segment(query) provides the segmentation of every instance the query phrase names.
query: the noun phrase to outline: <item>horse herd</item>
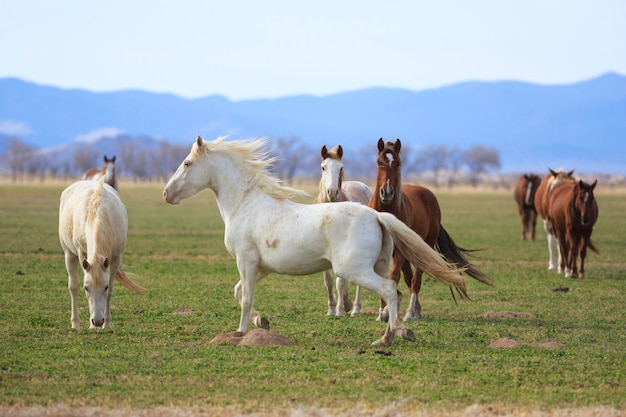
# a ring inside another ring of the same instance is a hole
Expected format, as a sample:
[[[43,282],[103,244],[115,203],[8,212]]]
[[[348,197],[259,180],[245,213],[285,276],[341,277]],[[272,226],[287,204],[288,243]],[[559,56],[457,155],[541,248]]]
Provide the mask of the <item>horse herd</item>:
[[[584,265],[587,248],[599,254],[598,249],[591,239],[593,228],[598,218],[598,205],[594,195],[594,190],[598,180],[590,184],[574,178],[574,170],[567,172],[561,170],[555,171],[549,168],[549,173],[545,175],[542,180],[537,174],[524,174],[519,179],[514,192],[514,197],[517,202],[522,223],[522,240],[534,240],[535,234],[537,215],[542,217],[547,236],[550,259],[548,269],[564,273],[566,277],[584,277],[585,270]],[[577,266],[578,257],[580,257],[580,270]]]
[[[372,344],[378,346],[390,345],[396,336],[413,341],[416,336],[403,322],[421,318],[421,308],[418,297],[424,271],[451,288],[452,297],[469,298],[463,273],[489,286],[492,279],[466,259],[469,250],[457,245],[441,223],[441,211],[436,196],[426,187],[401,183],[401,141],[378,141],[377,176],[374,191],[360,181],[344,181],[343,148],[339,145],[331,149],[321,148],[321,177],[316,204],[301,204],[291,201],[291,197],[308,195],[304,192],[285,186],[269,172],[276,159],[265,156],[265,139],[227,141],[222,137],[207,142],[198,136],[189,153],[165,186],[163,196],[167,203],[177,204],[207,188],[213,191],[225,226],[224,241],[227,250],[235,259],[240,276],[233,293],[242,307],[238,332],[247,332],[251,320],[255,326],[269,329],[269,321],[253,307],[255,284],[271,273],[299,276],[322,272],[328,292],[328,315],[360,314],[360,292],[362,287],[377,294],[381,301],[377,320],[388,323],[383,336]],[[66,188],[61,195],[59,218],[59,236],[65,255],[72,309],[71,322],[73,328],[79,328],[77,301],[79,264],[84,273],[83,287],[89,303],[90,328],[111,328],[110,302],[115,278],[131,291],[145,291],[127,277],[121,266],[122,254],[126,245],[127,223],[126,210],[117,192],[114,166],[115,158],[104,157],[105,166],[96,172],[97,182],[87,176]],[[523,237],[534,233],[533,207],[543,217],[548,233],[554,232],[566,274],[577,275],[576,263],[571,254],[581,249],[580,277],[584,274],[584,254],[587,246],[597,250],[588,238],[598,213],[592,189],[596,186],[573,180],[571,174],[552,172],[542,182],[530,175],[523,176],[515,192],[524,224]],[[397,290],[401,273],[411,292],[405,318],[400,319],[401,293]],[[578,239],[571,238],[572,216],[578,216],[579,222],[575,227],[585,237]],[[347,281],[357,286],[354,303],[348,294]],[[333,292],[333,272],[338,295]]]

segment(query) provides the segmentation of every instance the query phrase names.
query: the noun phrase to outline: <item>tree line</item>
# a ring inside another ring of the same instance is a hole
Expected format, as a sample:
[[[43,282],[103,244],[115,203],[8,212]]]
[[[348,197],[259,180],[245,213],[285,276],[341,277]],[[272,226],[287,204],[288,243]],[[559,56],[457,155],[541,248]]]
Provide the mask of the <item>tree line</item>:
[[[9,173],[14,182],[24,178],[64,178],[79,177],[89,169],[102,166],[103,156],[101,142],[76,144],[60,151],[37,149],[17,137],[9,137],[5,139],[6,147],[0,158],[4,171]],[[419,146],[402,143],[403,173],[407,175],[430,172],[435,186],[450,185],[450,175],[444,181],[440,177],[441,173],[466,171],[471,184],[477,185],[482,174],[500,170],[500,157],[498,149],[481,146],[474,146],[465,150],[444,145],[433,145]],[[121,136],[108,138],[116,156],[116,170],[119,177],[137,180],[167,180],[190,150],[190,146],[155,140],[144,136]],[[320,147],[315,147],[296,136],[269,139],[267,153],[277,159],[273,169],[275,175],[288,182],[296,178],[315,179],[320,175]],[[376,141],[371,142],[356,149],[349,150],[344,148],[344,163],[347,179],[373,180],[376,174],[375,162],[377,154]],[[327,143],[329,149],[337,144]]]

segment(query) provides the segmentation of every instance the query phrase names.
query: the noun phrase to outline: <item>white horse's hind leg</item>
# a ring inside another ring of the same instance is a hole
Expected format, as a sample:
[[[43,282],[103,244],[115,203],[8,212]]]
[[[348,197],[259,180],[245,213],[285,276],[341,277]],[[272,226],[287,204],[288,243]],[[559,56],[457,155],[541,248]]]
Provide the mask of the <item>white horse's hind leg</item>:
[[[337,303],[334,292],[334,287],[333,278],[331,270],[327,270],[323,272],[324,282],[327,289],[328,297],[328,305],[327,316],[334,316],[336,311]]]
[[[392,343],[396,335],[408,340],[415,341],[414,333],[409,329],[405,327],[404,323],[398,318],[401,296],[397,290],[397,284],[393,280],[385,278],[381,274],[386,274],[388,270],[388,263],[385,262],[376,264],[376,273],[373,271],[349,271],[353,273],[341,274],[351,282],[374,292],[386,301],[389,314],[389,320],[386,331],[382,338],[372,343],[372,346],[387,346]]]
[[[361,306],[362,308],[361,299],[361,287],[357,285],[356,288],[355,293],[355,297],[354,302],[351,313],[350,313],[353,317],[361,314]]]
[[[336,284],[338,295],[338,299],[336,309],[336,317],[343,317],[345,312],[350,310],[352,307],[352,301],[349,297],[348,290],[347,281],[341,277],[337,276],[336,280]]]
[[[71,298],[71,327],[74,329],[80,329],[80,323],[78,311],[78,291],[80,287],[80,284],[78,276],[78,257],[66,251],[65,254],[65,262],[68,275],[68,287]]]

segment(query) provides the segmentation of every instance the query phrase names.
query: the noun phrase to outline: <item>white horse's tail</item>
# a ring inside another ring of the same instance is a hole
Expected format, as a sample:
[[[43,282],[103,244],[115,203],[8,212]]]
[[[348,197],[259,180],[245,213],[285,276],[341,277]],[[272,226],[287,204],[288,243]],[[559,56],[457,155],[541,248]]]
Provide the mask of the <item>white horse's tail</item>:
[[[116,279],[126,288],[137,293],[141,294],[146,292],[146,289],[138,285],[131,280],[124,271],[120,267],[116,274]]]
[[[394,242],[395,247],[402,253],[409,262],[423,271],[427,272],[439,281],[456,289],[462,299],[469,299],[466,289],[466,278],[460,274],[465,271],[465,268],[459,268],[453,264],[447,262],[442,255],[429,246],[421,237],[392,214],[383,212],[377,212],[379,222],[391,236]]]

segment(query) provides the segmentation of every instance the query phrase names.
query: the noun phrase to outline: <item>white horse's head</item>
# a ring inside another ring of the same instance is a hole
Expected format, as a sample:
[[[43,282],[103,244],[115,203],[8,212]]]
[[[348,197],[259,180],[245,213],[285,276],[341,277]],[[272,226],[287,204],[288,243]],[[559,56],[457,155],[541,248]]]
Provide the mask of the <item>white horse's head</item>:
[[[206,152],[207,145],[198,134],[196,142],[192,146],[191,151],[183,161],[172,176],[163,191],[163,195],[166,202],[172,204],[179,204],[181,200],[193,196],[208,186],[209,180],[207,170],[201,167],[207,163]]]
[[[338,201],[341,190],[344,173],[342,157],[343,155],[343,150],[340,144],[328,151],[325,145],[321,149],[321,155],[322,159],[321,166],[322,174],[320,184],[320,192],[326,201],[333,202]]]
[[[84,258],[81,265],[84,272],[84,288],[88,302],[90,314],[90,328],[99,328],[103,326],[105,319],[105,309],[109,295],[109,287],[111,278],[110,273],[110,264],[109,259],[105,257],[97,256],[95,261],[90,262]]]

